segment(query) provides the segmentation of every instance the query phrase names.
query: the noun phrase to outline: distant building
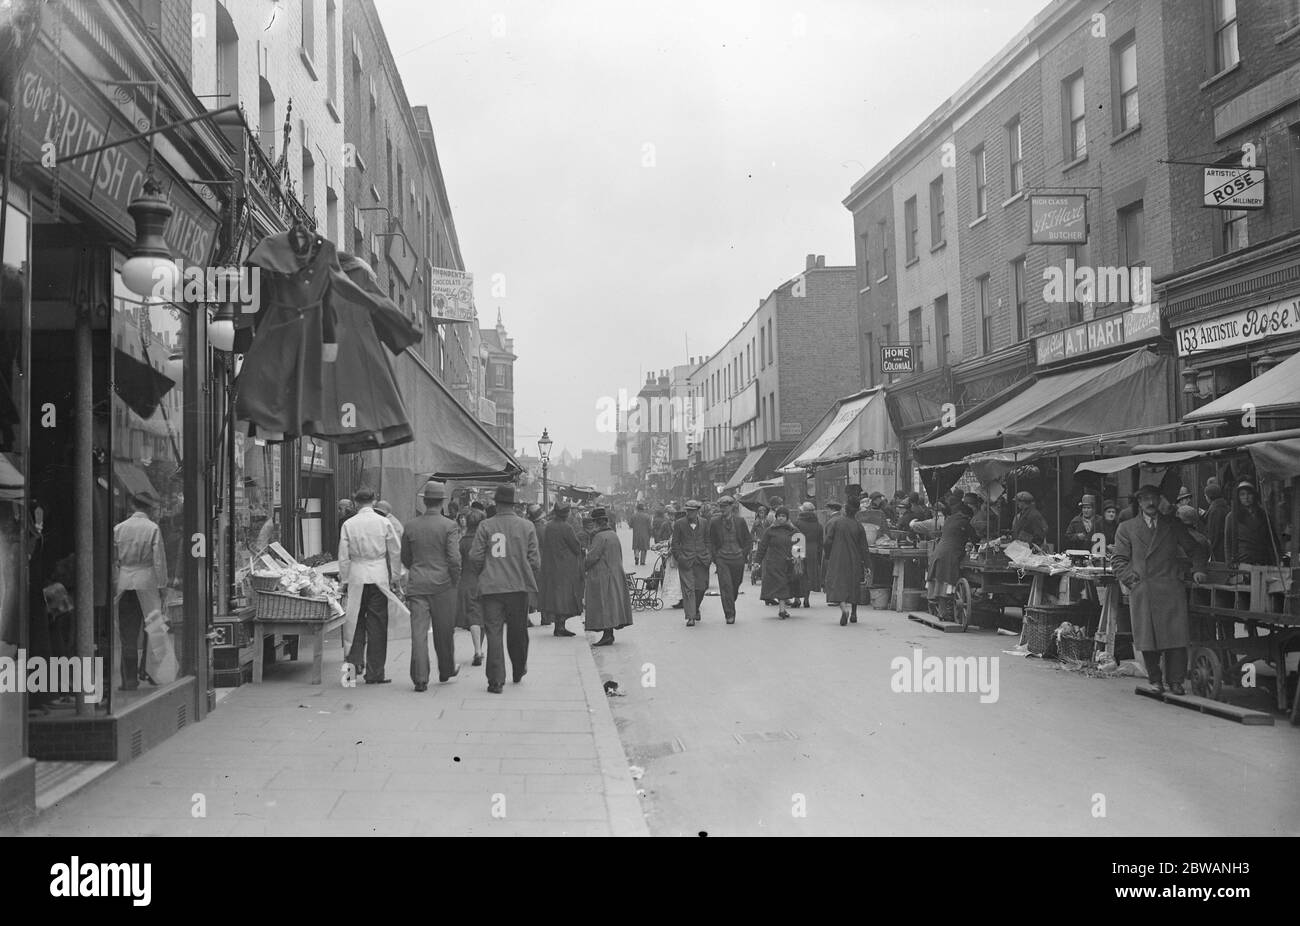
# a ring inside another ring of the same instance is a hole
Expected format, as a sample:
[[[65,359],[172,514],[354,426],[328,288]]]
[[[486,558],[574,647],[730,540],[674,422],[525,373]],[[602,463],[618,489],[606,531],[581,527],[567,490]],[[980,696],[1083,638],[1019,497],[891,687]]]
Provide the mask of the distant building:
[[[493,329],[480,329],[481,351],[481,367],[484,380],[482,396],[486,404],[481,404],[480,419],[501,445],[507,447],[514,447],[514,386],[513,367],[516,359],[512,338],[508,336],[499,309],[496,325]]]

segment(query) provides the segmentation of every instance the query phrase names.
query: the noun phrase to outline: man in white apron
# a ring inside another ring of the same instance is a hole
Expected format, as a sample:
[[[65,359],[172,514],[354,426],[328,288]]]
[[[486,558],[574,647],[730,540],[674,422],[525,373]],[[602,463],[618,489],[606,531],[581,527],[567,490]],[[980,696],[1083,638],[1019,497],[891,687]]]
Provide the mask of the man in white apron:
[[[347,660],[368,684],[384,684],[391,680],[385,678],[385,670],[390,600],[397,601],[390,586],[390,574],[401,573],[400,546],[396,532],[388,519],[374,509],[375,496],[372,489],[362,487],[353,495],[358,511],[344,523],[340,532],[339,563],[339,581],[346,589],[345,647],[350,638]]]
[[[132,499],[133,515],[114,526],[114,548],[117,571],[115,590],[121,650],[121,689],[129,691],[138,689],[139,678],[148,675],[147,669],[142,670],[140,659],[141,634],[147,616],[157,615],[155,622],[161,618],[162,592],[168,581],[164,544],[160,529],[150,517],[151,499],[136,494]]]

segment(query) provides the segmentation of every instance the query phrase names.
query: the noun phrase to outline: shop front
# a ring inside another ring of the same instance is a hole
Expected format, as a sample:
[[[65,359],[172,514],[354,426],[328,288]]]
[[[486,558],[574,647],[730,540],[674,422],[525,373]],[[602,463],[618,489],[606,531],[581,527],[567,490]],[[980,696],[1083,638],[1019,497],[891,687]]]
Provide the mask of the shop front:
[[[830,501],[844,502],[848,485],[859,485],[864,495],[879,491],[890,497],[902,486],[899,465],[899,443],[890,420],[885,389],[877,387],[839,400],[794,448],[777,469],[785,478],[787,503],[810,500],[821,510]]]

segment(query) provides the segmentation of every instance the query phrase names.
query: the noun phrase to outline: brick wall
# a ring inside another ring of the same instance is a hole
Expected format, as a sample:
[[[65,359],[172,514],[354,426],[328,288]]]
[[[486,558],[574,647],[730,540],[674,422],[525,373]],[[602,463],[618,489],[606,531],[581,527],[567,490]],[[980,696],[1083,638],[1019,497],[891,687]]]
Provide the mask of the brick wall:
[[[857,305],[859,270],[855,267],[828,267],[805,271],[802,278],[806,293],[803,298],[791,295],[792,286],[783,286],[778,292],[775,332],[778,369],[777,412],[780,425],[800,424],[801,435],[788,434],[790,439],[806,434],[839,397],[859,391],[862,381],[861,357]],[[775,439],[783,439],[779,429]]]
[[[191,67],[191,0],[162,0],[161,11],[160,38],[168,54],[175,62],[182,73],[189,74]]]
[[[897,339],[897,283],[895,237],[895,221],[892,190],[886,187],[869,198],[853,205],[853,220],[857,266],[858,308],[861,356],[862,385],[867,386],[882,383],[886,379],[881,373],[880,346],[886,342],[885,325],[891,326],[890,340]]]
[[[1300,228],[1300,73],[1288,70],[1300,66],[1300,33],[1292,4],[1282,0],[1256,0],[1238,5],[1239,66],[1221,75],[1215,75],[1211,49],[1212,19],[1209,3],[1184,3],[1166,0],[1164,10],[1165,106],[1178,116],[1168,124],[1170,156],[1174,159],[1211,162],[1218,159],[1205,155],[1239,153],[1246,142],[1256,145],[1258,164],[1267,168],[1266,209],[1251,213],[1246,221],[1250,245]],[[1202,207],[1203,186],[1202,171],[1197,166],[1170,166],[1172,208],[1169,220],[1178,233],[1172,237],[1172,272],[1207,261],[1223,253],[1220,237],[1223,213]],[[1282,108],[1250,121],[1220,138],[1215,135],[1215,110],[1235,101],[1243,112],[1261,113],[1280,102]]]

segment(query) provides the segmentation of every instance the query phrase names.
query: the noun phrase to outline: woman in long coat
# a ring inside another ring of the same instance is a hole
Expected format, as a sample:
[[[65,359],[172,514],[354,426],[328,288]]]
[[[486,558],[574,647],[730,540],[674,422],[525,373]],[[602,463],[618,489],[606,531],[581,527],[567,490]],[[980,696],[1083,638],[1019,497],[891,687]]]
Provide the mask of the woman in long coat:
[[[811,591],[822,591],[822,552],[824,541],[824,531],[811,502],[804,502],[800,507],[800,511],[795,523],[795,530],[803,535],[805,552],[802,585],[803,608],[810,607],[809,595]]]
[[[974,513],[968,505],[959,502],[951,506],[950,510],[944,521],[939,542],[933,552],[927,582],[927,597],[936,602],[937,615],[948,620],[952,619],[953,594],[960,579],[960,566],[967,543],[978,543],[978,536],[971,522]]]
[[[474,568],[469,557],[477,527],[484,518],[483,511],[471,508],[461,515],[462,529],[460,547],[462,569],[457,592],[457,610],[455,627],[470,630],[475,654],[471,665],[480,666],[483,660],[483,621],[478,589],[479,571]]]
[[[787,609],[788,601],[796,595],[792,553],[794,528],[790,523],[787,509],[778,508],[775,523],[765,531],[758,545],[757,555],[762,565],[762,579],[761,598],[766,601],[775,600],[780,603],[779,618],[784,619],[789,617]]]
[[[583,612],[583,549],[572,526],[568,522],[570,506],[562,502],[556,506],[553,520],[548,525],[541,542],[542,569],[539,596],[540,611],[554,620],[554,636],[575,636],[565,626],[566,619]]]
[[[614,641],[614,631],[632,624],[632,608],[623,565],[623,551],[615,530],[609,525],[604,509],[596,509],[592,512],[594,527],[584,565],[585,577],[585,627],[588,632],[602,631],[602,637],[593,646],[611,645]]]
[[[866,531],[856,518],[859,502],[851,498],[845,504],[843,516],[832,519],[828,524],[825,533],[825,557],[826,561],[825,590],[828,604],[839,604],[841,610],[840,625],[844,626],[857,620],[856,610],[867,557]]]

